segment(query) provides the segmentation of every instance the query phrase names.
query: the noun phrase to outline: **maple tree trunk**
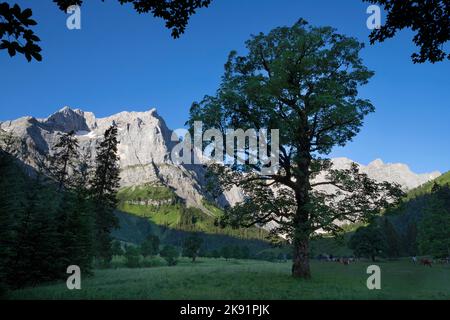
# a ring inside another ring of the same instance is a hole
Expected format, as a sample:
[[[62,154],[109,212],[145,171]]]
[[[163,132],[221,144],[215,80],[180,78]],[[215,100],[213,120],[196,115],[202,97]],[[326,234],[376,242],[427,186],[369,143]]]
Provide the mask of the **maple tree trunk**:
[[[309,169],[311,162],[311,156],[307,151],[297,164],[299,173],[296,177],[297,187],[295,194],[297,209],[293,220],[294,224],[293,246],[294,248],[293,257],[292,276],[298,278],[307,279],[311,279],[311,274],[309,260],[309,239],[310,235],[309,220],[309,208],[310,198],[309,194],[310,188],[309,173]],[[302,144],[305,145],[306,141]]]
[[[311,274],[309,260],[309,241],[308,237],[303,239],[299,239],[294,242],[294,253],[293,258],[292,275],[293,277],[305,279],[311,279]]]
[[[309,200],[309,194],[308,192],[309,182],[305,182],[306,187],[300,189],[296,196],[297,200],[297,211],[294,218],[294,222],[293,249],[294,249],[293,256],[292,276],[298,278],[307,279],[311,278],[309,259],[309,246],[310,242],[309,238],[310,234],[308,219],[309,213],[307,207]]]

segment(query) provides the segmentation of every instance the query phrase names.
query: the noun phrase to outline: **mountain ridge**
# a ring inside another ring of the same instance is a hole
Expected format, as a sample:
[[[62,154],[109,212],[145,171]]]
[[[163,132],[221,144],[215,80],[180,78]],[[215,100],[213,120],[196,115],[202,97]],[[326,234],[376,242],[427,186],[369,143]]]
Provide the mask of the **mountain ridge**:
[[[401,163],[386,163],[379,158],[374,160],[366,165],[354,161],[348,158],[342,157],[332,159],[334,166],[338,169],[342,169],[349,168],[352,162],[356,163],[362,172],[368,174],[372,179],[398,183],[407,191],[414,189],[427,182],[435,179],[442,175],[438,170],[428,173],[424,173],[418,174],[413,172],[407,164]]]
[[[94,157],[96,145],[106,129],[113,123],[118,126],[118,139],[120,143],[118,147],[121,171],[121,186],[125,187],[142,185],[155,182],[160,183],[172,189],[187,205],[201,209],[206,213],[210,211],[203,204],[206,194],[204,189],[205,169],[200,165],[181,165],[173,163],[170,157],[170,152],[177,142],[171,139],[173,131],[168,128],[164,120],[157,112],[155,108],[145,111],[138,112],[132,111],[124,111],[107,117],[97,118],[94,113],[66,106],[46,118],[22,117],[18,119],[0,122],[0,129],[12,133],[25,140],[25,149],[19,156],[20,160],[32,167],[36,167],[38,155],[49,153],[57,138],[58,133],[74,131],[78,139],[82,151]],[[406,190],[411,190],[439,176],[439,172],[420,174],[413,173],[408,166],[400,163],[386,164],[379,158],[366,165],[358,164],[363,172],[377,180],[399,183]],[[224,194],[219,201],[223,205],[231,205],[242,200],[242,192],[235,187],[233,190]],[[348,168],[354,161],[347,158],[333,158],[333,164],[338,169]]]

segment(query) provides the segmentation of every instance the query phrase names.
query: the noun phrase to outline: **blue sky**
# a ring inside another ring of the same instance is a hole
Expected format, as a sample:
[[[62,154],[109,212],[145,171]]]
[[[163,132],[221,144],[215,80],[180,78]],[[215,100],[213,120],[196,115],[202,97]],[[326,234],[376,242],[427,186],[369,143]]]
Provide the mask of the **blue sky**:
[[[277,26],[290,25],[302,17],[314,25],[331,25],[342,33],[356,37],[367,45],[362,54],[366,65],[377,73],[369,84],[360,90],[361,96],[370,99],[377,108],[376,112],[368,117],[360,134],[345,147],[334,150],[332,156],[345,156],[364,164],[378,158],[388,162],[401,162],[409,164],[414,171],[423,172],[438,170],[443,172],[450,169],[450,63],[414,65],[409,58],[415,48],[411,41],[412,33],[403,30],[395,39],[373,46],[368,45],[369,31],[366,26],[368,4],[358,0],[214,0],[210,8],[200,10],[191,20],[186,33],[179,40],[172,39],[162,20],[146,15],[137,15],[130,6],[121,7],[117,1],[86,0],[82,8],[82,30],[70,30],[66,28],[66,16],[50,1],[15,1],[23,7],[31,7],[38,24],[35,30],[42,39],[44,62],[27,63],[24,57],[9,58],[4,50],[0,52],[0,121],[28,115],[45,117],[66,105],[94,112],[99,118],[125,110],[141,111],[156,107],[171,129],[182,127],[187,118],[190,104],[208,94],[213,94],[218,86],[228,52],[235,49],[243,53],[245,40],[252,34],[266,32]]]

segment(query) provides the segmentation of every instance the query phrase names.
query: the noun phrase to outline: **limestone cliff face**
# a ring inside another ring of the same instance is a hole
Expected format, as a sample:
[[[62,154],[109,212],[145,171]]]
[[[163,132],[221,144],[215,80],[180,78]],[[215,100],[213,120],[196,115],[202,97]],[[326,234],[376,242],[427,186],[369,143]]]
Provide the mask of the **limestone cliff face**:
[[[121,186],[141,185],[145,183],[156,182],[161,183],[173,189],[177,195],[185,201],[187,205],[197,207],[207,212],[202,203],[205,193],[203,188],[205,169],[199,165],[179,165],[172,162],[170,154],[176,142],[171,141],[172,132],[154,109],[144,112],[122,112],[106,118],[96,118],[93,113],[65,107],[44,120],[31,117],[24,117],[16,120],[0,122],[0,129],[12,133],[26,141],[18,157],[27,165],[35,167],[41,155],[48,154],[56,140],[59,132],[76,132],[79,143],[84,152],[90,153],[92,158],[95,156],[95,146],[103,136],[104,131],[114,122],[118,128],[119,150],[121,173]],[[360,165],[361,171],[367,173],[370,177],[379,181],[397,182],[407,191],[441,175],[437,172],[426,174],[414,174],[405,164],[385,164],[379,159],[366,166]],[[232,205],[243,200],[242,192],[238,188],[234,188],[223,196],[222,203]],[[349,159],[343,158],[333,159],[335,168],[347,168],[353,162]]]
[[[411,171],[411,170],[406,164],[398,163],[385,163],[380,159],[376,159],[367,165],[357,164],[359,166],[360,172],[367,174],[369,178],[379,181],[386,181],[392,183],[397,183],[406,191],[413,189],[423,184],[440,176],[442,174],[437,171],[431,173],[417,174]],[[334,158],[332,160],[334,169],[348,169],[354,161],[347,158]]]
[[[0,124],[0,128],[21,138],[26,142],[24,147],[19,156],[23,162],[32,167],[36,167],[39,157],[50,152],[59,132],[75,132],[82,150],[95,156],[95,148],[98,142],[103,136],[104,131],[113,123],[117,125],[119,142],[118,151],[120,159],[121,177],[121,186],[140,185],[151,182],[159,182],[173,189],[177,195],[185,201],[187,205],[205,209],[202,204],[204,193],[202,182],[204,178],[204,169],[200,166],[186,166],[175,164],[171,161],[170,153],[176,142],[171,141],[172,131],[168,129],[164,121],[157,113],[155,109],[144,112],[122,112],[106,118],[96,118],[94,114],[77,109],[73,109],[65,107],[54,114],[44,119],[38,119],[31,117],[26,117],[11,121],[6,121]],[[239,200],[239,193],[235,191],[224,196],[231,201]]]

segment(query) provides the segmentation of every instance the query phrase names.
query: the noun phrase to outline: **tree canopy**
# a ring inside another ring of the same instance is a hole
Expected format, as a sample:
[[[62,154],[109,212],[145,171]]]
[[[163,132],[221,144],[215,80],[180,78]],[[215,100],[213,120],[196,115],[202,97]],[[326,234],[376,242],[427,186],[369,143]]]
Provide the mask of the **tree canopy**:
[[[0,50],[7,50],[9,55],[12,57],[19,53],[24,55],[29,62],[33,59],[40,61],[42,60],[41,49],[38,43],[40,39],[30,28],[38,23],[31,18],[33,13],[30,8],[22,10],[18,3],[11,6],[6,2],[0,2]],[[140,14],[150,14],[155,17],[164,19],[166,23],[166,27],[171,30],[172,38],[179,38],[185,31],[190,18],[200,8],[209,6],[212,0],[167,0],[163,1],[145,0],[117,0],[122,5],[131,4],[136,12]],[[83,0],[52,0],[65,13],[69,7],[75,5],[82,6]]]
[[[380,29],[375,29],[370,35],[370,40],[371,44],[384,41],[395,36],[397,32],[408,27],[415,33],[413,41],[419,48],[419,52],[413,53],[412,56],[413,63],[423,63],[427,61],[433,63],[449,59],[450,61],[450,52],[445,51],[444,46],[450,39],[450,1],[446,0],[410,0],[406,1],[390,0],[364,0],[364,1],[383,6],[387,13],[386,22]]]
[[[367,227],[360,227],[355,233],[352,237],[349,242],[349,246],[354,252],[356,256],[361,257],[365,257],[370,258],[374,263],[377,256],[384,256],[388,250],[388,246],[386,240],[380,227],[375,224],[373,224]]]
[[[450,185],[439,186],[437,184],[433,187],[432,200],[424,211],[423,217],[419,224],[418,233],[418,242],[420,250],[424,254],[430,254],[436,257],[450,257]]]
[[[338,33],[332,27],[313,27],[302,19],[290,27],[276,28],[267,34],[259,33],[246,42],[248,53],[240,56],[235,50],[230,53],[220,87],[215,96],[207,96],[199,103],[195,103],[191,106],[189,123],[193,127],[195,121],[203,121],[204,127],[214,127],[226,134],[227,129],[279,129],[279,151],[279,165],[276,171],[265,175],[263,162],[251,163],[246,150],[246,164],[238,166],[213,163],[208,166],[225,190],[237,185],[244,190],[245,200],[226,211],[223,223],[238,226],[264,225],[271,222],[273,236],[283,234],[295,245],[293,275],[310,278],[308,248],[310,237],[320,230],[336,234],[343,230],[334,221],[369,221],[384,208],[396,203],[403,193],[396,185],[375,182],[360,172],[356,164],[344,170],[337,170],[326,157],[335,146],[343,146],[354,138],[360,130],[366,115],[374,111],[374,107],[369,100],[358,97],[358,87],[367,83],[374,73],[365,67],[359,54],[363,45],[355,39]],[[323,186],[331,186],[336,192],[322,191]],[[271,136],[261,138],[266,144],[270,144]],[[227,154],[233,158],[236,154]]]
[[[197,234],[193,234],[185,239],[183,245],[183,255],[192,259],[192,262],[195,262],[196,259],[199,254],[200,250],[201,247],[203,243],[203,239],[198,236]]]

